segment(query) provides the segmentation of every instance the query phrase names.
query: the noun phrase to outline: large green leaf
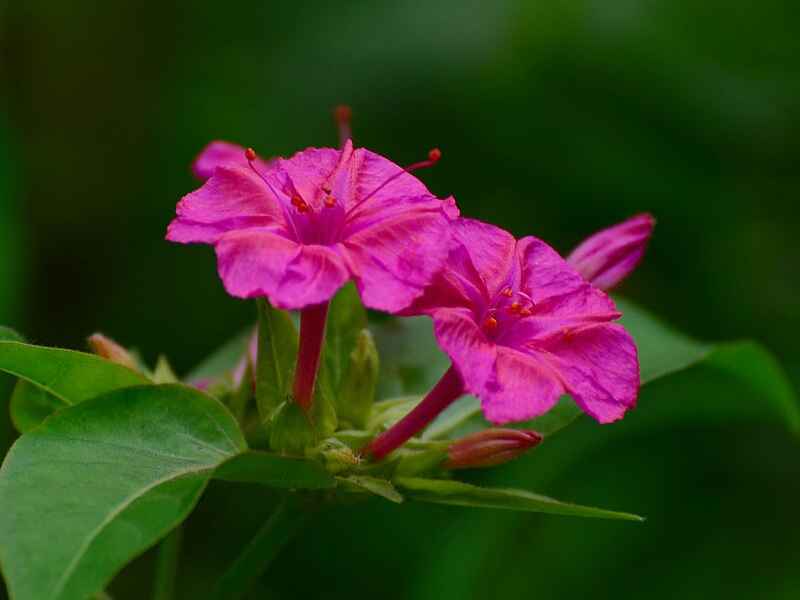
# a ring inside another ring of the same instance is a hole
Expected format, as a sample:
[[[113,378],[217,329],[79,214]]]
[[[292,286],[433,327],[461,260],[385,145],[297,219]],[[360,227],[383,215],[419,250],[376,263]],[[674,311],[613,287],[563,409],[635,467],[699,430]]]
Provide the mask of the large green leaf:
[[[183,385],[162,385],[120,389],[57,413],[36,429],[22,436],[13,446],[0,471],[0,561],[12,597],[16,600],[84,600],[99,591],[123,565],[152,545],[189,514],[213,472],[222,462],[246,449],[244,441],[233,418],[220,403],[206,395]]]
[[[277,454],[252,450],[234,457],[222,464],[213,476],[217,479],[234,482],[255,483],[275,488],[296,489],[323,489],[335,486],[335,479],[321,464],[315,461],[302,458],[282,456]]]
[[[486,488],[456,481],[401,477],[395,480],[395,484],[402,489],[408,498],[433,503],[472,507],[502,509],[555,514],[583,517],[643,521],[641,517],[631,514],[566,503],[544,496],[521,490],[498,488]]]
[[[24,379],[19,379],[16,383],[10,398],[9,407],[12,422],[17,431],[24,433],[34,428],[56,411],[69,406],[66,402],[43,389]]]
[[[76,404],[93,397],[121,388],[145,384],[149,381],[143,376],[127,368],[94,355],[70,350],[38,346],[10,341],[0,341],[0,370],[29,381],[42,388],[68,405]]]

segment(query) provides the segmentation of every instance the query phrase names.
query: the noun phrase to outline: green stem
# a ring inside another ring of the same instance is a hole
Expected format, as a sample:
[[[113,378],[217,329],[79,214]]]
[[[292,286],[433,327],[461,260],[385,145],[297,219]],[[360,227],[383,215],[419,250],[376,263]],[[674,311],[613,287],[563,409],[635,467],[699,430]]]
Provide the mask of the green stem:
[[[214,593],[211,597],[218,600],[236,600],[244,597],[252,585],[263,573],[282,548],[302,527],[310,516],[310,512],[297,507],[288,497],[284,497],[250,542],[223,575],[217,585]]]
[[[172,600],[175,596],[176,582],[183,532],[183,526],[178,526],[161,542],[157,558],[154,589],[153,600]]]

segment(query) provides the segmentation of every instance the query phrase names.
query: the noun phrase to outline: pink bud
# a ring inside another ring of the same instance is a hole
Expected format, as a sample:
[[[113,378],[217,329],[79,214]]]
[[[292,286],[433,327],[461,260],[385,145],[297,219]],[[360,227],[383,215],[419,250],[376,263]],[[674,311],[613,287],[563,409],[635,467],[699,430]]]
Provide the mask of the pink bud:
[[[498,428],[490,428],[466,436],[454,442],[448,449],[448,458],[443,467],[449,469],[489,467],[509,462],[540,443],[543,439],[541,435],[535,431]]]
[[[113,340],[100,333],[96,333],[88,338],[88,345],[93,353],[112,362],[122,365],[136,371],[140,370],[134,358],[128,351]]]
[[[648,214],[640,214],[609,228],[599,231],[585,240],[568,256],[567,261],[588,281],[600,289],[609,290],[630,274],[642,258],[655,224],[654,218]]]

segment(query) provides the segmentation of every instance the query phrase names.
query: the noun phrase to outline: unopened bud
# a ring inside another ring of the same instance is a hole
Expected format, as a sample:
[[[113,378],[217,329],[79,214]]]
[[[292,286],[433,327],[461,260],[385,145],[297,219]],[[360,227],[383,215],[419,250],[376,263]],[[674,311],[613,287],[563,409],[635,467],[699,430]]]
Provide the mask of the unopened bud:
[[[644,253],[655,224],[654,218],[648,214],[640,214],[609,228],[599,231],[585,240],[568,256],[567,261],[591,284],[603,290],[610,290],[634,270]]]
[[[136,361],[131,353],[112,339],[100,333],[97,333],[90,336],[87,341],[90,348],[93,353],[112,362],[122,365],[138,372],[140,369]]]
[[[372,405],[374,401],[379,369],[379,356],[372,335],[367,329],[362,329],[358,334],[355,347],[352,352],[336,400],[336,410],[339,417],[343,420],[349,421],[359,428],[364,427],[371,412]]]
[[[448,450],[448,457],[443,466],[448,469],[477,468],[493,466],[509,462],[539,444],[542,440],[542,436],[535,431],[498,428],[490,428],[466,436],[452,443]]]

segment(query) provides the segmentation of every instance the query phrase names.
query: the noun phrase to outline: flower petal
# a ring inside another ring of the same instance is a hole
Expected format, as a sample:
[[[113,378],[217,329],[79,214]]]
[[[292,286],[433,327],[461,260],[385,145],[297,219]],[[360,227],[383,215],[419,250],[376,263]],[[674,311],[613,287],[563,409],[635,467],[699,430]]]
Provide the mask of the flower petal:
[[[325,193],[321,188],[325,184],[332,185],[332,178],[338,166],[348,160],[352,153],[352,146],[349,141],[342,151],[331,148],[309,148],[297,153],[288,159],[279,159],[276,167],[287,176],[294,188],[293,192],[298,193],[302,199],[314,207],[318,207]]]
[[[409,198],[394,198],[391,204],[385,202],[386,210],[375,210],[347,219],[341,245],[345,249],[349,267],[353,274],[363,302],[368,307],[394,313],[408,307],[414,299],[420,296],[425,288],[442,268],[449,249],[450,229],[441,201],[431,196],[420,196]]]
[[[578,320],[588,317],[590,321],[595,321],[598,315],[604,315],[609,319],[615,319],[619,317],[614,304],[608,295],[587,283],[557,252],[544,242],[534,237],[526,237],[518,241],[517,251],[522,270],[521,289],[530,296],[536,307],[535,312],[545,314],[549,317],[563,317]]]
[[[468,309],[438,309],[433,315],[435,335],[441,348],[450,358],[461,376],[466,388],[470,393],[479,394],[484,387],[488,379],[493,376],[494,366],[496,358],[496,346],[488,340],[475,321],[473,314]]]
[[[655,224],[653,217],[648,214],[640,214],[616,225],[596,233],[585,240],[571,253],[567,259],[585,279],[601,289],[609,290],[630,274],[638,264],[643,256]]]
[[[609,323],[603,325],[588,327],[583,330],[552,340],[547,347],[546,361],[557,371],[567,389],[581,409],[601,423],[607,423],[620,419],[628,409],[635,406],[640,382],[639,366],[636,347],[632,338],[621,325]]]
[[[216,245],[219,272],[226,289],[231,295],[244,298],[266,296],[275,305],[284,309],[298,309],[328,301],[350,276],[344,262],[337,252],[328,247],[312,245],[301,245],[291,240],[275,234],[270,229],[248,229],[225,234]]]
[[[496,352],[497,356],[494,375],[477,394],[480,398],[483,412],[486,418],[491,422],[498,425],[510,422],[527,420],[544,414],[554,406],[565,390],[559,377],[546,362],[535,356],[525,354],[509,347],[497,346]]]
[[[285,218],[282,206],[256,174],[248,170],[232,167],[218,167],[212,177],[199,189],[183,197],[176,207],[177,217],[168,225],[167,240],[185,243],[214,243],[226,232],[255,227],[270,227],[281,231],[285,226]]]
[[[224,141],[217,140],[210,143],[201,151],[195,160],[192,165],[192,172],[199,179],[204,181],[210,178],[214,173],[217,167],[222,166],[248,168],[248,162],[245,156],[245,148],[239,145]],[[260,169],[266,168],[269,163],[257,157],[255,163],[256,167]]]

